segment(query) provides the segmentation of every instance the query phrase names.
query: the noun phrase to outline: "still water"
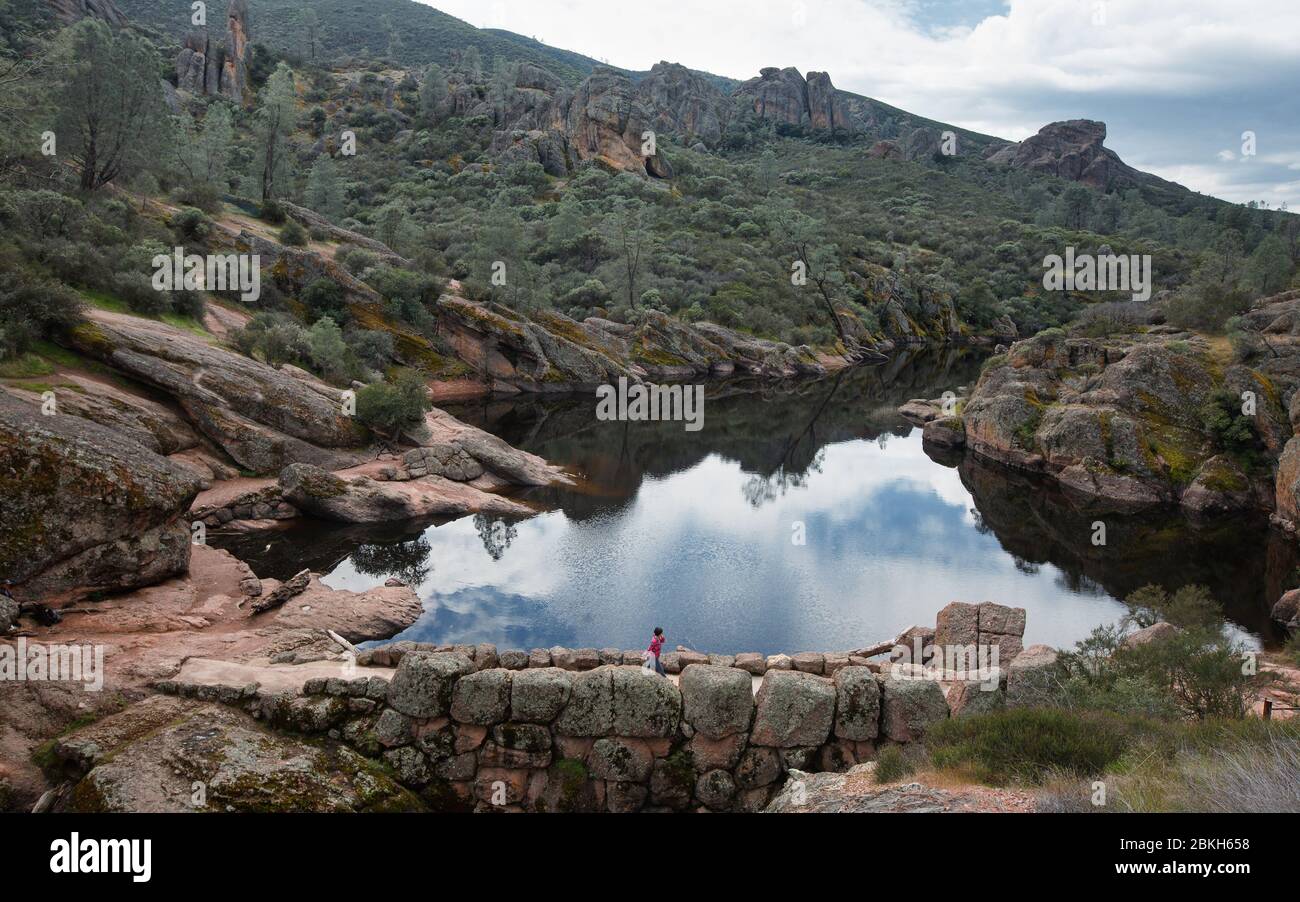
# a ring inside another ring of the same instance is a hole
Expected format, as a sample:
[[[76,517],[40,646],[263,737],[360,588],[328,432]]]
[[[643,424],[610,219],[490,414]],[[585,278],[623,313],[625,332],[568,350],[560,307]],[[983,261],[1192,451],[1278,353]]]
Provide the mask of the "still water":
[[[889,639],[911,624],[933,624],[937,610],[951,601],[995,601],[1028,609],[1026,642],[1068,646],[1124,613],[1118,599],[1144,584],[1206,583],[1225,606],[1233,630],[1252,644],[1275,642],[1266,612],[1297,564],[1295,550],[1254,518],[1198,529],[1176,515],[1108,519],[1108,546],[1091,545],[1093,515],[1080,511],[1048,484],[922,446],[921,433],[896,414],[897,404],[974,384],[982,357],[969,349],[906,351],[887,364],[823,380],[774,387],[728,383],[708,386],[703,430],[688,433],[680,423],[598,422],[593,397],[525,398],[453,408],[451,412],[579,475],[574,489],[538,489],[516,496],[544,512],[513,522],[474,516],[448,522],[358,528],[316,523],[224,542],[263,575],[284,578],[305,566],[324,573],[330,586],[363,591],[396,574],[418,588],[426,613],[399,637],[441,643],[492,642],[503,648],[645,646],[654,626],[664,627],[670,643],[718,652],[842,650]]]

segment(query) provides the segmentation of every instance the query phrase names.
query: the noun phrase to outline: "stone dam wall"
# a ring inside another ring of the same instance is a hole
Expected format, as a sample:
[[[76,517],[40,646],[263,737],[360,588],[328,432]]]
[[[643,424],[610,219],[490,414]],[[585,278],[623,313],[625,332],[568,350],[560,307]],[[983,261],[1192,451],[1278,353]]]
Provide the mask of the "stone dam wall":
[[[640,668],[640,653],[557,649],[498,653],[492,645],[443,647],[403,642],[361,653],[355,673],[382,670],[383,675],[308,679],[299,693],[263,693],[256,684],[240,687],[163,681],[158,691],[237,705],[276,729],[328,736],[388,765],[398,779],[440,810],[587,811],[756,811],[764,808],[793,771],[841,771],[874,758],[882,746],[914,742],[941,719],[1000,708],[1027,671],[1041,664],[1046,648],[1036,645],[979,682],[952,674],[922,675],[919,665],[896,666],[857,655],[708,656],[693,652],[676,652],[677,683]],[[980,623],[1023,632],[1024,610],[994,605],[952,605],[939,615],[939,633],[973,629],[976,642]],[[934,642],[935,630],[915,627],[895,641]],[[1019,651],[1019,637],[1000,633],[1007,644]],[[761,661],[761,685],[753,689]]]

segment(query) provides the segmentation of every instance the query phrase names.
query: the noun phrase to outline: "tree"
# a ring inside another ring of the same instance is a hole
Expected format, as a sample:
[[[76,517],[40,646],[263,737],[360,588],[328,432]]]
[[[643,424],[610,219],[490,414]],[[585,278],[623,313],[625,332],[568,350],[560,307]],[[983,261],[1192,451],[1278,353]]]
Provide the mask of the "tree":
[[[477,47],[471,45],[463,50],[460,57],[461,65],[469,75],[476,77],[481,74],[482,66],[481,55]]]
[[[651,238],[647,225],[644,205],[639,201],[625,198],[613,213],[606,218],[606,229],[618,254],[624,277],[628,306],[635,310],[637,296],[636,287],[643,263],[643,258],[649,247]]]
[[[308,51],[308,59],[315,62],[317,45],[321,25],[319,16],[312,7],[307,7],[300,13],[300,18],[304,31],[304,36]]]
[[[270,201],[281,191],[290,174],[290,148],[289,139],[296,126],[298,116],[293,72],[286,63],[281,62],[270,77],[261,93],[260,106],[257,112],[257,145],[259,149],[259,159],[262,201]]]
[[[19,137],[31,135],[31,121],[38,106],[36,96],[43,72],[41,60],[21,56],[16,48],[0,46],[0,176],[20,167],[23,158],[30,149],[30,143]],[[0,34],[9,37],[7,31],[14,24],[0,16]],[[5,12],[5,4],[0,1],[0,14]]]
[[[436,125],[444,114],[449,93],[448,83],[440,67],[436,64],[431,64],[426,71],[420,90],[420,113],[422,118],[431,125]]]
[[[308,340],[312,361],[328,381],[340,382],[347,378],[349,371],[349,351],[338,324],[330,316],[321,316],[308,331]]]
[[[57,79],[49,95],[59,156],[73,160],[78,170],[82,190],[96,190],[121,176],[151,169],[163,156],[163,142],[166,129],[166,111],[159,74],[162,68],[155,50],[143,38],[125,30],[114,33],[104,22],[88,17],[65,29],[55,41],[54,56]]]
[[[1247,270],[1250,283],[1261,296],[1267,296],[1283,290],[1288,286],[1292,272],[1292,261],[1285,243],[1277,234],[1269,234],[1258,245],[1249,259]]]
[[[805,279],[813,284],[820,300],[846,352],[852,351],[857,345],[846,333],[835,306],[835,299],[843,284],[843,275],[839,268],[839,256],[835,246],[825,241],[818,224],[809,217],[786,204],[776,206],[774,213],[775,222]]]
[[[343,186],[334,160],[327,154],[322,154],[313,165],[308,178],[304,201],[309,208],[332,220],[337,220],[343,216],[345,200]]]
[[[1074,229],[1084,229],[1093,210],[1094,196],[1092,190],[1082,185],[1075,184],[1067,188],[1061,196],[1060,202],[1062,213],[1063,223],[1066,227]]]
[[[200,126],[196,127],[188,116],[182,117],[182,139],[178,143],[178,165],[194,187],[207,189],[215,194],[223,193],[229,189],[227,182],[227,165],[234,134],[230,106],[222,101],[215,101],[209,107]]]

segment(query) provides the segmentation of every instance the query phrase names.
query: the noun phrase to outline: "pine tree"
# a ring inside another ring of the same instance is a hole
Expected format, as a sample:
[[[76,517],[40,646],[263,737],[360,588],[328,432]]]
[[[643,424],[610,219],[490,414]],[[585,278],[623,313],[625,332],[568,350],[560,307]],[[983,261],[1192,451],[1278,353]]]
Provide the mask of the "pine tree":
[[[259,152],[257,162],[260,172],[261,199],[265,202],[283,193],[290,174],[290,136],[295,129],[298,115],[293,74],[288,65],[281,62],[268,80],[261,93],[260,106],[257,112],[257,132]]]
[[[304,201],[309,208],[332,220],[339,220],[344,214],[345,197],[342,181],[339,176],[337,165],[329,155],[323,153],[314,164],[309,174]]]
[[[1284,241],[1275,234],[1269,234],[1258,245],[1249,260],[1247,267],[1248,275],[1251,284],[1261,296],[1269,296],[1285,289],[1289,284],[1293,268],[1292,262]]]
[[[431,64],[426,71],[425,76],[420,88],[420,112],[423,119],[431,125],[436,125],[445,113],[449,90],[447,81],[440,67],[436,64]]]
[[[60,158],[71,159],[78,168],[82,190],[95,190],[117,178],[154,168],[165,156],[163,151],[168,119],[158,74],[161,66],[156,52],[145,40],[126,30],[115,33],[102,21],[86,18],[65,29],[56,40],[54,54],[58,76],[49,96]]]

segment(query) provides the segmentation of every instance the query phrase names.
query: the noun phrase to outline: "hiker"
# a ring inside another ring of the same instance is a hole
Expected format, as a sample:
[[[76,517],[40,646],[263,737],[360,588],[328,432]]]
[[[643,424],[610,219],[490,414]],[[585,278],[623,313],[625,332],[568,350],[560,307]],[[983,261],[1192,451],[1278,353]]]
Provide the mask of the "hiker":
[[[665,641],[664,632],[661,627],[656,627],[646,653],[648,664],[652,658],[655,672],[662,676],[667,676],[666,672],[660,660],[660,656],[663,645]]]

